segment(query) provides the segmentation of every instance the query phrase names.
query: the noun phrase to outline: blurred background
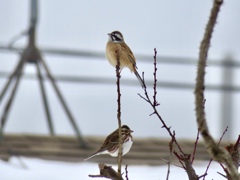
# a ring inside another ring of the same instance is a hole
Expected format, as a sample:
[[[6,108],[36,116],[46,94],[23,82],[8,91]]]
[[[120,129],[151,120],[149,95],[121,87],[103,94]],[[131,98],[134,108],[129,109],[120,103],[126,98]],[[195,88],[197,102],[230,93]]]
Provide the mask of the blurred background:
[[[135,1],[80,1],[76,0],[68,1],[61,0],[55,1],[41,0],[38,4],[38,20],[36,32],[36,43],[45,61],[56,80],[59,88],[80,130],[83,135],[106,136],[117,127],[117,98],[115,68],[110,65],[104,56],[105,48],[108,39],[107,34],[117,29],[122,32],[126,42],[136,56],[139,73],[144,72],[148,87],[148,91],[152,97],[153,49],[157,48],[158,76],[157,98],[160,105],[158,109],[166,124],[174,129],[178,138],[187,139],[195,139],[197,132],[194,104],[194,86],[196,74],[196,67],[200,42],[202,38],[212,3],[208,0],[196,1],[188,0],[180,2],[176,0],[168,1],[159,0],[143,2]],[[239,49],[240,35],[239,10],[240,4],[239,0],[232,0],[224,2],[212,39],[206,75],[206,115],[209,127],[214,137],[218,139],[227,126],[229,126],[225,139],[234,141],[239,133],[240,101],[239,71],[240,63],[240,53]],[[4,131],[8,133],[43,134],[49,134],[48,127],[38,80],[35,65],[28,63],[24,68],[24,75],[21,80],[15,97],[9,113]],[[154,137],[163,138],[168,137],[167,132],[161,128],[162,124],[155,116],[149,116],[152,112],[151,107],[136,94],[143,94],[141,87],[134,74],[130,73],[128,69],[123,69],[121,76],[122,110],[122,123],[130,126],[134,131],[134,137]],[[9,50],[8,45],[17,35],[28,29],[30,21],[30,1],[26,0],[18,1],[0,1],[0,93],[21,57],[15,50]],[[57,135],[75,135],[72,127],[49,80],[44,78],[49,105],[55,131]],[[13,47],[24,49],[28,43],[26,35],[14,43]],[[2,116],[4,108],[11,91],[9,89],[0,103],[0,116]]]

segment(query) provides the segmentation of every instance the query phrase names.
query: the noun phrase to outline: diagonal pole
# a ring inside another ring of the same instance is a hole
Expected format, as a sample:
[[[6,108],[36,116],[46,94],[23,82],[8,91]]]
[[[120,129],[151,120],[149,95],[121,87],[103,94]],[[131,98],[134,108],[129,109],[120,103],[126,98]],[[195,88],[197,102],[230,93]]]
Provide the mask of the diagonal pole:
[[[50,80],[53,86],[54,90],[55,90],[60,101],[67,115],[74,130],[76,134],[80,144],[83,148],[87,147],[86,143],[84,141],[84,139],[83,139],[79,129],[74,119],[72,114],[65,101],[55,81],[55,80],[47,66],[43,58],[40,59],[42,64],[43,64],[43,68],[44,67],[48,77]]]
[[[5,94],[9,86],[13,79],[16,75],[19,70],[21,65],[22,65],[23,61],[22,63],[22,59],[21,58],[17,65],[15,69],[11,75],[9,76],[8,80],[4,86],[2,91],[0,95],[0,103]]]
[[[25,59],[26,51],[22,54],[19,64],[18,69],[16,69],[16,74],[15,72],[16,78],[16,80],[10,96],[4,108],[3,114],[1,118],[1,122],[0,135],[0,140],[3,136],[3,129],[6,123],[6,122],[9,112],[10,109],[14,98],[16,94],[17,89],[19,84],[25,62],[26,58]]]
[[[39,61],[38,59],[35,64],[36,66],[38,78],[41,92],[44,105],[45,112],[47,119],[49,130],[52,136],[55,134],[53,126],[52,119],[50,113],[48,102],[47,98],[44,84],[40,68]]]

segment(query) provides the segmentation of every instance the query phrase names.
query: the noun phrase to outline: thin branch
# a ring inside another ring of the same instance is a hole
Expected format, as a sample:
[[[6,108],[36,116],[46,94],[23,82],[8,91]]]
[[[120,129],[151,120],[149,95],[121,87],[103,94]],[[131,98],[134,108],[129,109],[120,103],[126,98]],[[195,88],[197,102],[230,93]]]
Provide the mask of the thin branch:
[[[191,155],[189,154],[180,154],[182,155],[177,154],[174,150],[174,153],[178,159],[180,163],[181,163],[183,167],[186,171],[189,179],[192,180],[198,180],[199,178],[195,171],[193,167],[190,159]],[[183,163],[184,161],[184,165]]]
[[[189,177],[191,179],[197,180],[198,178],[198,177],[195,172],[190,161],[190,155],[185,154],[180,146],[177,141],[175,137],[175,131],[171,132],[171,127],[168,127],[165,122],[160,115],[156,109],[159,104],[156,99],[157,99],[157,63],[156,58],[157,52],[155,48],[154,50],[154,71],[153,76],[154,74],[153,95],[153,101],[150,100],[148,93],[145,87],[145,90],[144,88],[145,97],[144,97],[139,94],[138,95],[143,99],[150,104],[153,109],[153,113],[150,114],[150,116],[154,114],[156,115],[163,125],[162,124],[162,128],[165,128],[169,134],[171,138],[171,140],[169,144],[170,151],[171,153],[173,152],[177,158],[178,158],[180,163],[181,163],[183,168],[186,170]],[[180,152],[180,156],[177,152],[173,151],[173,143],[176,144],[177,147]],[[167,179],[168,179],[170,171],[170,166],[168,166],[168,170]],[[145,82],[142,83],[145,84]]]
[[[222,135],[219,140],[217,145],[219,146],[223,138],[228,130],[228,126],[227,126],[223,133],[222,134]]]
[[[149,103],[151,102],[140,94],[138,93],[139,96],[147,102]]]
[[[167,164],[168,166],[167,173],[166,180],[168,180],[170,175],[170,169],[171,165],[170,167],[172,160],[172,151],[170,151],[169,156],[169,160]]]
[[[126,180],[129,180],[128,175],[128,168],[127,170],[128,166],[127,164],[125,167],[125,172],[126,176],[125,174]]]
[[[195,94],[196,117],[197,117],[198,128],[203,138],[205,146],[207,150],[216,161],[220,162],[224,162],[228,168],[230,175],[232,179],[239,179],[239,175],[237,170],[233,163],[231,158],[229,154],[225,149],[221,148],[218,147],[211,135],[208,129],[207,123],[205,115],[204,99],[205,79],[205,70],[207,57],[211,39],[213,31],[223,0],[214,0],[213,5],[209,19],[209,20],[206,27],[203,39],[200,46],[199,58],[198,65],[196,81]]]
[[[182,159],[180,155],[175,151],[173,152],[174,154],[177,158],[182,166],[183,169],[186,170],[186,168],[182,161]]]
[[[194,149],[191,162],[193,163],[193,162],[195,158],[196,150],[199,138],[199,136],[200,132],[198,131],[195,143],[194,145]]]
[[[157,93],[157,87],[156,89],[157,85],[157,60],[156,55],[157,57],[157,51],[155,47],[154,50],[154,57],[153,55],[154,59],[154,64],[153,62],[154,66],[154,71],[153,76],[154,74],[154,78],[153,91],[154,89],[153,102],[154,106],[158,106],[159,104],[156,99]]]
[[[198,177],[200,180],[203,176],[205,178],[207,175],[207,173],[204,174]]]
[[[166,179],[167,180],[169,179],[170,171],[170,166],[171,168],[170,163],[171,162],[167,163],[168,166]]]
[[[177,167],[184,169],[183,167],[174,163],[170,162],[170,161],[160,157],[160,159],[166,163],[167,165],[169,163]]]
[[[226,175],[221,174],[223,173],[217,172],[217,173],[221,175],[227,179],[232,180],[232,179],[230,175],[228,169],[227,171],[227,167],[226,169],[222,163],[220,163],[220,165],[226,174]]]
[[[146,88],[144,89],[145,97],[141,96],[143,95],[138,94],[139,96],[151,105],[153,109],[153,113],[150,115],[156,114],[156,115],[163,125],[162,127],[166,129],[173,140],[173,141],[176,145],[181,153],[184,154],[183,151],[177,141],[174,134],[172,133],[170,129],[166,124],[158,112],[156,108],[159,104],[156,99],[157,92],[156,88],[157,90],[157,78],[156,73],[157,75],[157,70],[156,66],[157,64],[156,59],[157,51],[155,47],[154,52],[154,74],[153,72],[154,76],[154,83],[153,88],[154,90],[153,103],[150,99],[147,91]],[[145,81],[143,81],[144,86],[145,85]]]
[[[227,179],[227,176],[219,172],[217,172],[218,174]]]
[[[219,146],[221,141],[222,141],[222,140],[228,129],[228,126],[227,126],[223,133],[222,134],[222,135],[219,140],[217,145]],[[207,174],[209,168],[213,159],[211,158],[208,165],[207,166],[205,173],[206,174],[203,179],[204,180],[205,180],[205,178]]]
[[[240,135],[239,135],[237,140],[235,144],[232,144],[232,143],[225,147],[225,148],[229,153],[230,154],[234,164],[237,169],[238,169],[239,165],[240,154],[239,153],[239,149]]]
[[[237,140],[234,146],[234,148],[239,148],[240,144],[240,135],[239,135]]]
[[[119,143],[118,160],[118,172],[119,176],[121,176],[121,172],[122,156],[122,147],[123,141],[122,137],[121,122],[121,100],[120,83],[120,77],[121,79],[120,72],[120,66],[119,53],[118,51],[114,52],[116,53],[117,60],[116,71],[117,83],[116,81],[117,87],[118,98],[117,100],[118,104],[117,115],[119,131]]]

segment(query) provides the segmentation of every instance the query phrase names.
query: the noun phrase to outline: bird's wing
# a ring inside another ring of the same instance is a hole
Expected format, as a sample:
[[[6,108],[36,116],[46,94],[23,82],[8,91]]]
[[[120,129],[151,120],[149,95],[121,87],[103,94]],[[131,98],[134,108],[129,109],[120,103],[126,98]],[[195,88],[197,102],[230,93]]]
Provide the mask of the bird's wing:
[[[136,61],[136,60],[131,50],[126,43],[122,45],[122,50],[123,48],[122,52],[127,52],[127,56],[128,58],[137,70]]]
[[[109,149],[110,149],[114,146],[119,143],[119,138],[118,129],[116,130],[106,137],[106,138],[103,144],[99,150],[97,152],[103,151]]]
[[[103,145],[93,154],[84,160],[86,161],[91,158],[97,155],[99,155],[97,154],[106,150],[112,149],[114,146],[115,145],[118,143],[119,134],[118,133],[118,129],[116,130],[109,135],[108,135],[104,141]]]

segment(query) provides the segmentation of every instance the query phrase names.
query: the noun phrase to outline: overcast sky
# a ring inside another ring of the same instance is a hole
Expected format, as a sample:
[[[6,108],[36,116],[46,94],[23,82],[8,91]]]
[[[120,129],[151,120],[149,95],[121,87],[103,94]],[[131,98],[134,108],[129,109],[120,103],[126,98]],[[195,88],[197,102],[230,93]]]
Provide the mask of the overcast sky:
[[[119,30],[123,33],[126,43],[130,46],[136,57],[140,55],[153,55],[153,50],[156,46],[159,56],[163,56],[187,58],[198,58],[199,46],[213,1],[208,0],[194,1],[190,0],[180,1],[176,0],[168,1],[159,0],[142,2],[136,0],[127,2],[119,1],[80,1],[76,0],[68,1],[62,0],[54,1],[40,0],[39,5],[39,20],[37,32],[37,43],[40,48],[58,48],[104,52],[108,33],[114,30]],[[117,97],[115,81],[110,85],[83,83],[73,83],[59,82],[58,84],[81,130],[84,135],[107,135],[117,127],[116,113],[117,109]],[[21,83],[7,122],[6,132],[43,133],[48,133],[46,121],[38,84],[36,80],[24,79]],[[197,132],[195,118],[193,89],[184,90],[180,89],[158,88],[159,111],[166,123],[176,131],[177,137],[184,138],[194,138]],[[240,4],[239,0],[228,0],[222,6],[217,25],[215,29],[208,58],[221,61],[229,53],[234,60],[239,62],[240,56],[239,46],[240,36],[239,10]],[[134,131],[134,135],[140,137],[168,137],[166,131],[161,128],[162,124],[154,116],[148,117],[152,112],[151,107],[136,94],[143,92],[140,86],[122,86],[122,118],[123,124],[128,124]],[[115,78],[114,68],[104,59],[92,59],[94,58],[44,55],[46,61],[54,75],[102,77],[110,77]],[[0,45],[7,45],[12,37],[27,29],[29,22],[29,1],[25,0],[0,1]],[[196,74],[196,65],[179,65],[158,63],[158,81],[194,83]],[[207,91],[206,96],[206,107],[208,123],[215,138],[219,138],[222,133],[220,129],[221,109],[221,93],[217,91]],[[55,127],[58,134],[73,134],[72,129],[56,97],[51,85],[47,82],[47,92]],[[13,53],[0,52],[0,72],[11,72],[16,64],[19,56]],[[235,138],[239,133],[239,115],[240,101],[239,93],[234,93],[233,119],[235,124],[230,127],[229,131],[233,131]],[[218,67],[207,66],[207,83],[217,85],[222,83],[222,69]],[[143,63],[138,61],[138,68],[140,72],[144,71],[147,80],[151,80],[153,67],[151,63]],[[129,79],[136,80],[135,75],[130,73],[128,69],[123,69],[122,74],[122,81]],[[234,85],[239,87],[239,68],[234,70]],[[29,64],[24,70],[28,73],[35,73],[35,66]],[[24,47],[26,43],[26,37],[16,43],[16,47]],[[0,77],[0,90],[7,79]],[[3,103],[0,103],[0,113],[2,113]],[[153,89],[149,87],[149,92]],[[7,102],[5,97],[3,102]]]

